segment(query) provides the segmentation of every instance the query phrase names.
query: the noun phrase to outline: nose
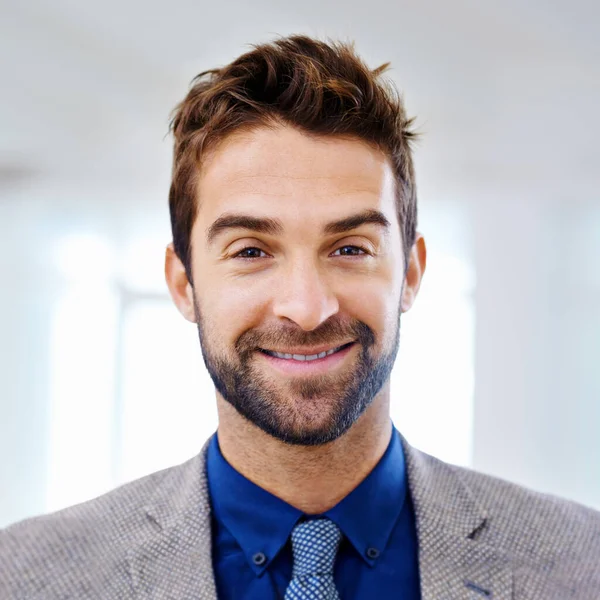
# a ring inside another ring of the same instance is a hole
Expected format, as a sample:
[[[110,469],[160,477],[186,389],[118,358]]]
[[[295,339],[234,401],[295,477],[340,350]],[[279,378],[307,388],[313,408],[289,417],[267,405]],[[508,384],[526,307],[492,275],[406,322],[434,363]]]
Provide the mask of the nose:
[[[286,274],[281,275],[280,283],[274,291],[273,310],[275,316],[291,320],[304,330],[309,331],[315,329],[339,310],[339,304],[336,296],[317,267],[311,264],[300,264],[296,263],[289,268]]]

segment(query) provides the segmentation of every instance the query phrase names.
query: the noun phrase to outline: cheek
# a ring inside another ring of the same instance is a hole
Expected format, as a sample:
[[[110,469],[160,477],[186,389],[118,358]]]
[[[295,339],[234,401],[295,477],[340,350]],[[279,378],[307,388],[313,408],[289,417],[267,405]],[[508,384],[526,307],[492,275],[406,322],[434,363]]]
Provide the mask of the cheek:
[[[265,301],[265,293],[258,290],[256,285],[240,284],[213,285],[206,289],[202,296],[203,318],[211,320],[211,330],[222,340],[226,343],[234,341],[245,331],[259,324]]]
[[[354,292],[347,290],[344,296],[344,300],[340,304],[340,309],[352,318],[360,320],[370,327],[376,336],[377,344],[387,347],[395,337],[398,317],[399,295],[391,294],[389,287],[374,284],[364,285]]]

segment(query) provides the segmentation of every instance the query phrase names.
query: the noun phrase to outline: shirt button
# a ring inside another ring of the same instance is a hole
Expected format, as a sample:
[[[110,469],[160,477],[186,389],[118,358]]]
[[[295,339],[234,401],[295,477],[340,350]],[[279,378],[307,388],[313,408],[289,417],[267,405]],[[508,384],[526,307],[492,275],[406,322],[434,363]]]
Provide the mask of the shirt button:
[[[266,557],[264,553],[260,552],[253,554],[252,560],[258,567],[266,562]]]
[[[372,559],[376,559],[379,555],[380,554],[379,550],[373,547],[371,547],[367,549],[367,556]]]

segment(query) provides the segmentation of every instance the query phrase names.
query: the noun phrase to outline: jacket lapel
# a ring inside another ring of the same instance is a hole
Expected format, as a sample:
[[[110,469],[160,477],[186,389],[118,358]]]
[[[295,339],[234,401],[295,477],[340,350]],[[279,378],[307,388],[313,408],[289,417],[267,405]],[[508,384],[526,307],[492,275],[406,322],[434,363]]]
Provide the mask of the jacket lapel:
[[[154,599],[191,600],[217,600],[212,564],[210,507],[205,462],[209,439],[196,457],[179,466],[166,470],[154,495],[144,508],[146,517],[151,525],[150,533],[146,534],[139,544],[128,552],[128,560],[136,598],[146,600]]]
[[[419,560],[422,600],[483,600],[487,598],[497,600],[512,600],[512,571],[507,558],[485,543],[486,524],[488,517],[484,507],[480,506],[467,486],[460,478],[458,470],[447,464],[414,449],[402,438],[406,459],[409,484],[415,510],[419,548]]]
[[[422,600],[512,600],[512,572],[509,559],[484,542],[488,516],[454,468],[413,448],[402,438],[406,459],[409,484],[415,511],[419,549],[419,561]],[[128,552],[128,561],[137,600],[165,599],[180,600],[217,600],[212,563],[210,507],[205,462],[209,439],[198,455],[180,466],[166,470],[153,496],[143,509],[150,526],[137,545]]]

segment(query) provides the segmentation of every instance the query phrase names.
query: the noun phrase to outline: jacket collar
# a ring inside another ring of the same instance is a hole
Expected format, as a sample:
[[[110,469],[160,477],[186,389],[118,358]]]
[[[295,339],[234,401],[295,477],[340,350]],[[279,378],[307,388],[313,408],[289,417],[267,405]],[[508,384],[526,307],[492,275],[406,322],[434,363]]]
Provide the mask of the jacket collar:
[[[491,598],[495,600],[508,600],[512,598],[512,572],[508,559],[485,541],[489,516],[485,508],[477,500],[466,483],[462,480],[459,469],[415,449],[401,436],[406,458],[408,478],[415,511],[418,541],[422,600],[457,600],[465,598],[476,600]]]
[[[200,600],[217,600],[216,589],[212,567],[211,546],[211,515],[206,470],[206,455],[209,439],[197,456],[182,464],[157,473],[157,484],[155,492],[143,507],[144,517],[147,522],[144,535],[138,544],[128,552],[128,562],[136,597],[140,600],[171,598],[194,598]]]
[[[445,600],[482,599],[512,600],[512,573],[508,558],[486,543],[485,538],[488,515],[484,507],[479,504],[457,469],[415,449],[401,436],[405,456],[409,487],[415,510],[418,540],[422,600]],[[128,553],[128,561],[134,588],[139,599],[196,597],[200,600],[217,600],[212,564],[210,503],[206,473],[206,455],[210,439],[198,455],[185,463],[154,475],[157,479],[156,491],[143,508],[148,522],[141,539]]]

